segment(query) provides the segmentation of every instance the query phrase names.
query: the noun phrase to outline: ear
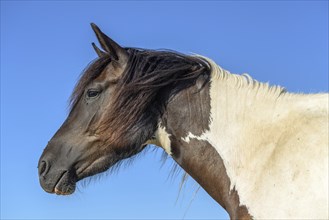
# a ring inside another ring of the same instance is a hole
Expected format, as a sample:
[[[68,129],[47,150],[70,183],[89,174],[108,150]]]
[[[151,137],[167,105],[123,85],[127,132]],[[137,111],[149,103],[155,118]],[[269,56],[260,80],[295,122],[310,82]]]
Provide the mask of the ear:
[[[106,35],[93,23],[91,23],[91,26],[94,31],[101,46],[108,54],[111,58],[111,59],[120,62],[118,63],[123,63],[127,62],[128,56],[128,55],[125,49],[123,48],[110,38]],[[99,49],[96,51],[98,55],[100,50]]]
[[[106,53],[97,47],[93,41],[92,45],[94,49],[99,57],[102,57],[106,55]]]

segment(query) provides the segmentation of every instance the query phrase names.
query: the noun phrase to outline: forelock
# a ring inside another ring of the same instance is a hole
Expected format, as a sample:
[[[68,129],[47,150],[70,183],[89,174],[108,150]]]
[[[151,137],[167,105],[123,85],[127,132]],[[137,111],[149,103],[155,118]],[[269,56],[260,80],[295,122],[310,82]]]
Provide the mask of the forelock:
[[[111,60],[109,56],[104,56],[92,61],[83,71],[74,89],[69,101],[69,104],[71,111],[80,99],[84,92],[86,87],[95,79],[96,79],[110,62]]]

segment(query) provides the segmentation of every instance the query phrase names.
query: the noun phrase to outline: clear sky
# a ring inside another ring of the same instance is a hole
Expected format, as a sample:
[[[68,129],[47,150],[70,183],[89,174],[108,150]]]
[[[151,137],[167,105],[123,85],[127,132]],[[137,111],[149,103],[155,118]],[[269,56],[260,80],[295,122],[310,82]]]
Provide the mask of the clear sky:
[[[138,158],[132,166],[120,170],[118,174],[105,176],[84,186],[79,185],[79,190],[72,196],[65,197],[48,194],[42,190],[39,184],[37,172],[37,163],[44,147],[67,116],[67,100],[80,73],[89,62],[96,57],[90,43],[97,40],[88,23],[95,22],[106,33],[122,45],[127,46],[156,49],[167,48],[186,53],[192,52],[210,57],[223,67],[235,73],[248,73],[255,79],[281,85],[293,92],[328,92],[328,1],[240,1],[236,2],[220,1],[140,2],[124,1],[1,1],[1,219],[109,219],[113,218],[136,219],[157,218],[192,219],[228,218],[227,214],[201,189],[195,194],[198,187],[191,179],[178,197],[180,174],[175,178],[169,177],[172,162],[170,159],[161,167],[161,151],[149,152]]]

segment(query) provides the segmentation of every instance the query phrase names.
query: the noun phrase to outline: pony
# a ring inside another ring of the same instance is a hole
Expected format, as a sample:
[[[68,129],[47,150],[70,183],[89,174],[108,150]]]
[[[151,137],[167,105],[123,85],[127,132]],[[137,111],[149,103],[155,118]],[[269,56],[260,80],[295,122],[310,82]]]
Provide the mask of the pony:
[[[124,160],[137,154],[144,150],[148,144],[155,144],[161,148],[176,161],[178,165],[199,183],[213,199],[219,203],[229,214],[231,219],[280,219],[286,218],[305,219],[328,219],[328,142],[329,138],[328,107],[329,94],[295,94],[287,92],[284,88],[259,82],[246,75],[237,75],[223,69],[210,59],[199,55],[188,55],[166,50],[152,50],[126,47],[122,47],[101,31],[95,24],[91,24],[102,49],[91,43],[99,57],[86,68],[75,88],[70,100],[70,113],[62,125],[48,143],[38,162],[38,173],[41,186],[46,192],[61,195],[73,194],[77,182],[83,179],[105,171]]]

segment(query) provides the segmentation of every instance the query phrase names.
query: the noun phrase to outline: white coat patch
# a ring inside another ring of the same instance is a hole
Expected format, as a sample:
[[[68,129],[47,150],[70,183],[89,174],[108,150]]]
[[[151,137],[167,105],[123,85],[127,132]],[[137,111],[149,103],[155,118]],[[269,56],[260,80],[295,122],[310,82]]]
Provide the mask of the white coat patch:
[[[163,148],[169,155],[172,155],[171,148],[170,134],[167,133],[165,127],[160,124],[162,123],[159,123],[158,126],[158,128],[155,133],[155,139],[152,139],[146,142],[145,144],[151,144],[156,145]]]
[[[216,149],[223,160],[226,170],[231,182],[231,189],[235,188],[238,193],[241,205],[245,205],[252,216],[257,219],[328,219],[328,144],[329,138],[328,105],[329,99],[328,94],[320,94],[308,95],[284,93],[283,87],[271,87],[267,84],[257,82],[250,77],[232,74],[220,68],[212,61],[207,59],[213,69],[210,87],[211,109],[209,130],[198,136],[191,133],[181,139],[188,143],[191,139],[206,140]]]

